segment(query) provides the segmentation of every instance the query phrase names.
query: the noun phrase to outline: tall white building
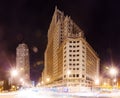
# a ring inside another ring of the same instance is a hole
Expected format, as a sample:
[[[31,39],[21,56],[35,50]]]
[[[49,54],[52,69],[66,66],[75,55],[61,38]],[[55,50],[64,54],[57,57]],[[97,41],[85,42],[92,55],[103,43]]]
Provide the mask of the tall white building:
[[[45,53],[45,66],[42,75],[42,81],[45,85],[61,87],[63,86],[70,87],[92,87],[92,86],[94,83],[95,79],[99,77],[99,66],[100,60],[97,54],[96,53],[86,40],[83,32],[74,22],[69,16],[65,16],[64,13],[57,9],[57,7],[56,6],[48,32],[48,42],[47,47]]]
[[[30,78],[30,66],[29,55],[29,51],[28,46],[24,43],[21,44],[20,43],[16,49],[16,67],[18,71],[19,78],[18,81],[19,83],[23,81],[25,82],[29,82]]]

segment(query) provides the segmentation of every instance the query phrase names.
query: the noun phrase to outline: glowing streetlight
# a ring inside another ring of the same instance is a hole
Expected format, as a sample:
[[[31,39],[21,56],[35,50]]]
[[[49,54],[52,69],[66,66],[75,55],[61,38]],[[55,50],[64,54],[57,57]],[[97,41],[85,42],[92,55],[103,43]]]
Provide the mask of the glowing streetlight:
[[[11,75],[12,77],[16,77],[18,75],[18,71],[16,69],[12,69],[11,71]]]
[[[43,80],[41,83],[42,84],[44,84]]]
[[[71,71],[69,69],[67,72],[68,77],[71,73]]]
[[[113,78],[114,76],[113,83],[113,87],[116,86],[116,81],[117,83],[116,76],[118,72],[117,69],[112,67],[111,69],[110,67],[110,73]]]
[[[117,69],[112,67],[110,70],[110,73],[112,76],[116,76],[117,74]]]
[[[14,68],[10,70],[10,76],[11,74],[10,81],[11,84],[16,84],[16,79],[15,79],[18,75],[18,70]]]
[[[50,80],[50,78],[47,78],[46,81],[49,82]]]
[[[95,81],[95,85],[99,85],[99,79],[96,79]]]
[[[23,78],[20,78],[20,81],[23,82],[24,82]]]

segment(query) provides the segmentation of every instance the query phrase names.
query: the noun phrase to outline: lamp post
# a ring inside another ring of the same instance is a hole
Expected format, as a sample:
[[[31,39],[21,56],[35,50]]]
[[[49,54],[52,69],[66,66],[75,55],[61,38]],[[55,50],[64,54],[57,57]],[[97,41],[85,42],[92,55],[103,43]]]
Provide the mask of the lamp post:
[[[67,73],[67,89],[69,92],[69,76],[71,73],[70,69],[69,71],[68,69],[66,75]]]
[[[10,77],[11,75],[10,79],[11,89],[16,90],[16,85],[15,87],[16,83],[16,79],[15,79],[18,75],[18,70],[14,68],[11,70],[10,71]]]
[[[11,71],[11,75],[12,77],[16,77],[18,75],[18,71],[16,69],[12,69]]]
[[[12,81],[11,85],[12,84],[14,80],[15,83],[14,79],[18,74],[17,68],[16,70],[15,68],[10,71],[11,73],[11,83]]]
[[[110,73],[113,79],[112,84],[113,87],[116,87],[116,83],[117,81],[116,76],[118,72],[117,69],[112,67],[111,69],[110,67]]]

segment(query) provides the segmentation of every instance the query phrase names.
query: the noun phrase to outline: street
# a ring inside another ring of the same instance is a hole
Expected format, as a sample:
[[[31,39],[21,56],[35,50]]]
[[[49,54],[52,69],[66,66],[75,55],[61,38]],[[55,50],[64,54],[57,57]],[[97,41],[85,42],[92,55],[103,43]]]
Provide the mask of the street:
[[[113,94],[98,94],[88,93],[80,94],[82,93],[75,94],[61,93],[54,92],[46,91],[40,89],[34,88],[30,89],[24,89],[19,91],[11,92],[6,92],[0,93],[0,98],[120,98],[120,94],[119,93]]]

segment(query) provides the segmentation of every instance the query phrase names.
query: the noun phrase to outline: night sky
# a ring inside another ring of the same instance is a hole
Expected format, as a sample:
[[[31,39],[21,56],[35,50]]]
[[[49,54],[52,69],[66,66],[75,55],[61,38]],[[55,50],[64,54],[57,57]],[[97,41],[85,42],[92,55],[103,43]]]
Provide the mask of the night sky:
[[[19,44],[23,42],[27,44],[29,48],[30,52],[31,79],[36,81],[41,74],[41,73],[44,66],[43,62],[44,60],[44,52],[46,48],[47,42],[47,33],[52,17],[54,11],[56,6],[67,15],[71,17],[80,28],[84,31],[86,39],[98,54],[100,58],[101,62],[101,66],[105,65],[110,65],[112,61],[118,68],[120,65],[120,12],[120,1],[118,0],[0,0],[0,77],[2,78],[3,74],[8,73],[9,69],[13,66],[15,66],[16,60],[15,55],[16,57],[16,48]]]

